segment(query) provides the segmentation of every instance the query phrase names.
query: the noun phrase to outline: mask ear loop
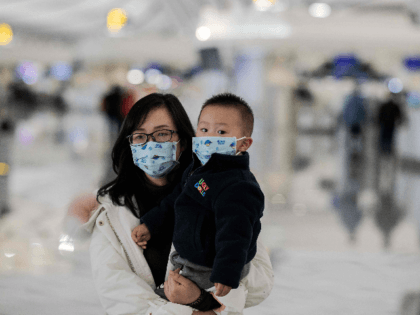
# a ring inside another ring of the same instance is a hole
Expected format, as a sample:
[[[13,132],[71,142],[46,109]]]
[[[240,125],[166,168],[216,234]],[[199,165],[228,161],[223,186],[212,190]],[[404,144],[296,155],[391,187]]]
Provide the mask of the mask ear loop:
[[[244,136],[242,138],[236,139],[236,142],[246,138],[248,137]],[[239,151],[234,155],[236,156],[240,155],[242,152],[243,151]]]
[[[180,153],[180,154],[179,158],[175,161],[179,164],[180,164],[179,160],[183,152],[182,150]],[[181,141],[179,140],[176,142],[175,143],[176,145]]]

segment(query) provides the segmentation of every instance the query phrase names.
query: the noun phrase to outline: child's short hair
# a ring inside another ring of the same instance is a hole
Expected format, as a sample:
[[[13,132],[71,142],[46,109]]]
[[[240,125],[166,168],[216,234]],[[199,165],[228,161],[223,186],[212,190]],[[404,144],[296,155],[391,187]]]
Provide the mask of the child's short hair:
[[[246,136],[251,136],[253,131],[254,123],[254,117],[253,112],[251,108],[245,100],[238,96],[231,93],[222,93],[213,96],[204,103],[201,109],[200,114],[198,120],[199,120],[202,112],[205,107],[212,105],[233,108],[238,109],[242,117],[243,125],[242,123],[243,130],[246,134]]]

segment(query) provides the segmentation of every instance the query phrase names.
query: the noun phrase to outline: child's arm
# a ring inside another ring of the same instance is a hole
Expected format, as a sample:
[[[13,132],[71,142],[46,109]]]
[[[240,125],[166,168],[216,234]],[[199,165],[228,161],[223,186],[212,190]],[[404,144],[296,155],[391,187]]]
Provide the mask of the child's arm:
[[[138,245],[144,249],[146,249],[147,245],[147,243],[150,239],[151,237],[150,232],[146,225],[144,224],[140,224],[133,229],[131,236],[134,242]]]
[[[240,182],[224,189],[219,195],[215,201],[213,208],[215,213],[216,233],[215,244],[216,250],[216,254],[210,279],[214,283],[221,283],[225,285],[234,288],[238,287],[242,270],[246,263],[249,249],[253,236],[255,225],[262,215],[264,207],[264,196],[261,190],[257,184],[245,182]]]
[[[149,211],[140,218],[140,222],[146,225],[151,237],[156,234],[172,230],[174,225],[174,205],[176,200],[182,191],[183,186],[180,182],[174,189],[172,193],[171,193],[162,200],[159,206],[155,207]]]

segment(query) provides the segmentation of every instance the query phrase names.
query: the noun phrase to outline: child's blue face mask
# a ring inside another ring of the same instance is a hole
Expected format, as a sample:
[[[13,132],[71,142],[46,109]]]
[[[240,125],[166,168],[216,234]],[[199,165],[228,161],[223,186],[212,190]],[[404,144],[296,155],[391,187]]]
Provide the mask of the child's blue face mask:
[[[161,143],[150,141],[144,144],[140,144],[130,145],[132,153],[134,164],[142,170],[149,175],[154,178],[159,178],[163,177],[169,173],[175,166],[179,164],[176,158],[176,154],[177,142],[167,142]]]
[[[244,139],[245,137],[238,139],[235,137],[193,137],[193,151],[197,156],[203,165],[207,163],[210,158],[212,154],[216,153],[228,155],[237,155],[236,150],[237,141]]]

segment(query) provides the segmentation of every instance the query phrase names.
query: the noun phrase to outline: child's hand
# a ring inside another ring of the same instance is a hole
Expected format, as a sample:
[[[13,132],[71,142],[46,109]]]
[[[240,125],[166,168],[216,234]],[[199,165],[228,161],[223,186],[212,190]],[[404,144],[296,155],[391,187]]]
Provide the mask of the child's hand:
[[[147,241],[150,240],[151,236],[149,231],[146,225],[143,222],[143,224],[136,226],[133,230],[131,236],[134,242],[138,245],[144,249],[146,249]]]
[[[232,288],[232,287],[225,285],[224,285],[220,283],[215,283],[215,286],[216,290],[215,295],[218,296],[222,297],[228,294]]]

